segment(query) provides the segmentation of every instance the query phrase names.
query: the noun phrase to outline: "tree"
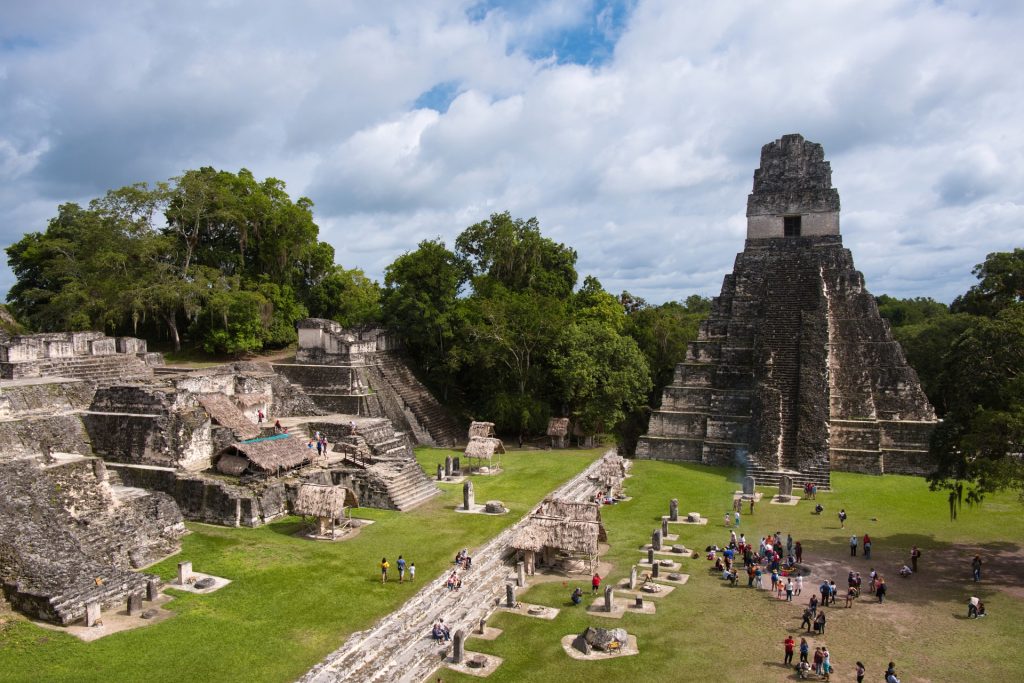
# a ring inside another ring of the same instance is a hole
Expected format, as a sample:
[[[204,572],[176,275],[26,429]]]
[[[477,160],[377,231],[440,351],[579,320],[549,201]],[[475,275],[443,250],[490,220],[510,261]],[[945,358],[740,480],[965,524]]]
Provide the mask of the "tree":
[[[344,327],[351,327],[381,320],[382,315],[381,306],[381,290],[378,284],[367,277],[361,269],[346,269],[338,264],[313,288],[308,297],[310,312],[314,317],[333,319]]]
[[[984,262],[976,266],[971,272],[980,280],[963,295],[954,300],[951,311],[992,316],[1010,305],[1024,301],[1024,249],[1017,248],[1012,252],[1000,252],[988,254]]]
[[[898,299],[884,294],[875,298],[881,316],[889,322],[891,327],[896,328],[904,326],[921,324],[931,319],[948,315],[950,309],[945,305],[930,298],[920,297],[905,299]]]
[[[613,326],[591,319],[569,325],[561,335],[551,360],[554,376],[560,386],[560,397],[569,407],[569,412],[588,434],[600,433],[616,427],[636,408],[646,403],[651,384],[647,362],[634,340],[619,333]]]

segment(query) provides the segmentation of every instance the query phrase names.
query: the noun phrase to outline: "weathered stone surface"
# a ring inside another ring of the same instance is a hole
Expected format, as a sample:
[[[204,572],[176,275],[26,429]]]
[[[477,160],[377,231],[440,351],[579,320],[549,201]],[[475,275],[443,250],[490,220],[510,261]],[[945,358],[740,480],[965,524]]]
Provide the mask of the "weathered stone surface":
[[[628,585],[631,590],[636,588],[637,580],[637,569],[636,565],[633,565],[630,572],[629,580]]]
[[[779,497],[788,497],[792,496],[793,486],[793,479],[788,475],[781,475],[779,483]]]
[[[487,501],[485,504],[485,512],[493,514],[502,514],[508,511],[507,509],[501,501]]]
[[[755,477],[751,476],[747,476],[743,478],[742,491],[744,495],[753,495],[756,490],[756,484]]]
[[[678,521],[679,513],[678,514],[679,505],[679,500],[674,498],[670,500],[669,507],[669,520],[675,522],[673,521]]]
[[[674,381],[664,392],[661,410],[652,414],[647,435],[638,444],[636,457],[746,466],[763,484],[774,485],[783,471],[799,471],[798,484],[808,480],[828,488],[830,468],[867,472],[925,473],[931,469],[926,451],[935,417],[915,375],[889,331],[839,235],[839,202],[821,146],[792,134],[765,146],[748,203],[748,240],[737,260],[684,362],[677,366]]]
[[[628,635],[625,629],[620,628],[608,629],[596,627],[588,627],[580,636],[591,646],[596,649],[606,651],[614,641],[622,645],[628,642]]]
[[[611,586],[606,586],[604,593],[604,611],[609,612],[613,611],[614,605],[614,591]]]
[[[147,609],[141,614],[141,618],[146,619],[151,619],[157,616],[159,610],[155,609]]]
[[[452,663],[458,664],[462,663],[464,656],[464,647],[465,635],[462,630],[457,630],[453,637]]]
[[[516,592],[514,587],[509,583],[506,587],[506,607],[511,608],[515,606],[516,602]]]
[[[451,456],[446,456],[445,459],[444,468],[445,476],[448,477],[452,476],[453,468],[453,461]]]
[[[472,510],[475,505],[474,487],[472,481],[467,479],[463,485],[463,510]]]
[[[215,579],[211,577],[206,577],[196,581],[194,585],[196,589],[200,590],[204,590],[213,587],[216,583]]]
[[[694,523],[699,523],[701,520],[701,515],[695,512],[691,512],[687,514],[687,522]]]
[[[662,548],[662,533],[660,529],[656,529],[652,534],[652,549],[659,552]]]
[[[661,530],[662,538],[667,537],[669,532],[668,527],[668,519],[663,518],[662,521]]]

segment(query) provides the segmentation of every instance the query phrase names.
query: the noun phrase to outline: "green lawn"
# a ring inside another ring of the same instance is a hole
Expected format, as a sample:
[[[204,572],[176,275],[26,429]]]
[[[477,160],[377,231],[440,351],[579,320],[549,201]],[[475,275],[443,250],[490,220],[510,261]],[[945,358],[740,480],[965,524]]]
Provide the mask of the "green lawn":
[[[891,589],[884,606],[865,596],[852,609],[828,608],[827,637],[817,641],[828,645],[837,671],[832,681],[854,681],[853,667],[858,658],[868,666],[867,680],[879,680],[888,660],[896,661],[904,681],[1024,681],[1024,657],[1018,649],[1024,634],[1024,557],[1024,518],[1020,502],[1013,496],[991,496],[980,508],[964,509],[958,522],[950,522],[945,495],[929,492],[922,479],[890,475],[883,477],[834,473],[834,493],[818,494],[826,514],[814,517],[807,501],[795,507],[769,505],[766,495],[751,517],[744,511],[741,529],[753,540],[777,530],[804,542],[806,562],[819,569],[833,562],[827,574],[844,590],[849,567],[866,574],[872,565],[886,576]],[[782,641],[789,632],[799,640],[800,611],[817,584],[807,583],[800,603],[788,604],[741,585],[733,589],[711,572],[702,552],[701,560],[684,560],[684,571],[692,576],[688,584],[657,600],[657,615],[627,615],[619,621],[590,616],[568,602],[574,582],[541,584],[520,595],[521,600],[560,607],[563,611],[553,622],[500,612],[488,622],[505,632],[495,641],[468,640],[467,650],[493,653],[506,659],[488,681],[706,681],[795,680],[792,670],[782,668]],[[611,548],[607,557],[616,565],[610,580],[625,578],[673,497],[679,497],[681,514],[695,510],[711,518],[708,526],[671,525],[688,547],[700,548],[729,539],[721,519],[737,486],[727,470],[638,461],[626,489],[634,500],[603,510]],[[588,625],[623,627],[637,636],[641,654],[602,662],[579,662],[563,654],[560,637],[581,631]],[[848,535],[869,532],[873,538],[872,561],[849,557]],[[923,549],[920,574],[905,580],[895,575],[914,543]],[[966,621],[966,599],[974,593],[986,601],[990,617]],[[983,584],[970,581],[970,558],[980,549],[986,562]],[[445,682],[477,680],[451,671],[443,672]],[[836,514],[844,506],[849,515],[846,530],[840,529]]]
[[[443,486],[445,493],[410,513],[357,509],[354,516],[376,520],[351,540],[333,543],[315,542],[294,537],[299,521],[291,517],[258,529],[234,529],[189,523],[192,533],[183,540],[183,552],[158,564],[149,570],[171,580],[179,560],[192,560],[195,570],[233,579],[233,584],[205,597],[180,593],[167,607],[178,614],[162,623],[84,643],[71,636],[38,627],[17,616],[0,622],[0,681],[246,681],[292,681],[341,644],[349,633],[368,627],[412,596],[420,585],[380,584],[377,566],[383,555],[393,563],[400,553],[416,564],[419,582],[439,576],[459,548],[478,546],[517,520],[550,491],[577,473],[602,452],[598,451],[515,452],[502,456],[505,473],[495,477],[474,477],[477,500],[501,499],[512,512],[502,517],[457,514],[452,509],[461,502],[462,485]],[[422,449],[416,454],[429,473],[452,451]]]

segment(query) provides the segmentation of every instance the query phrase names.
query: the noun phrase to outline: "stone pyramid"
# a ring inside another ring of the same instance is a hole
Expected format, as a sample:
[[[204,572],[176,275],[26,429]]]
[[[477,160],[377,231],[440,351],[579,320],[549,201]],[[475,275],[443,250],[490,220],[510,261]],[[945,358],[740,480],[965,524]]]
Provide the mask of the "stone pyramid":
[[[831,470],[925,474],[931,470],[927,446],[936,418],[916,376],[890,332],[839,234],[839,194],[831,185],[831,169],[821,146],[798,135],[787,135],[764,146],[747,207],[747,241],[700,331],[698,340],[690,343],[686,360],[677,365],[674,376],[637,447],[636,458],[742,466],[762,484],[774,484],[786,473],[799,485],[809,480],[827,488]]]

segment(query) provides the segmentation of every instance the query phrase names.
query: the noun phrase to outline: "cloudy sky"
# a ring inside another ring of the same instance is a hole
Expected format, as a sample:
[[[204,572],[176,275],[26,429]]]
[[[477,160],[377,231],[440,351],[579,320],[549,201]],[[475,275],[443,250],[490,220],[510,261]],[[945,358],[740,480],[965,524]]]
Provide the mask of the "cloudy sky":
[[[1024,4],[1015,0],[694,2],[679,0],[338,1],[66,2],[0,2],[0,245],[44,227],[60,202],[84,201],[131,182],[162,180],[203,165],[283,179],[292,195],[311,197],[322,236],[336,247],[338,262],[380,279],[387,264],[421,240],[440,236],[450,244],[462,229],[496,211],[539,217],[544,233],[577,249],[580,273],[596,274],[610,292],[626,290],[656,302],[717,293],[743,243],[745,202],[762,144],[794,131],[824,145],[842,201],[842,233],[872,292],[950,300],[973,282],[970,269],[988,253],[1024,245]],[[0,292],[13,281],[6,267],[0,273]]]

